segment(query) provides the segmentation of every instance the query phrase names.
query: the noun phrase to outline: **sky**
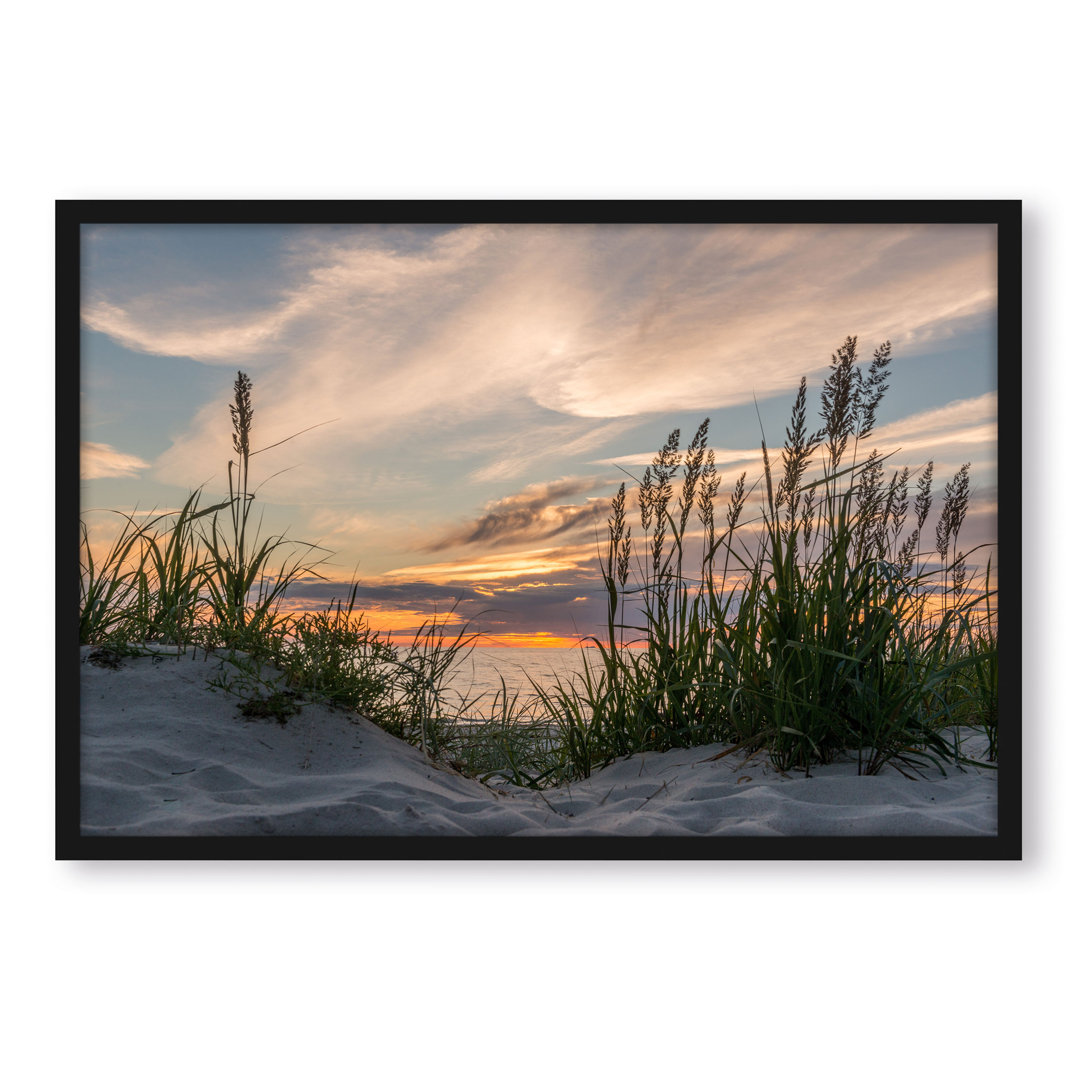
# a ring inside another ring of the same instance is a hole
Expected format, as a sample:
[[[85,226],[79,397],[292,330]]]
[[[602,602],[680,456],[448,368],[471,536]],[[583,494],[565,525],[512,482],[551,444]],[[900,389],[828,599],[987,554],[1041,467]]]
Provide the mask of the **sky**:
[[[200,487],[205,505],[227,493],[232,431],[229,408],[238,369],[252,377],[254,419],[251,467],[263,532],[320,545],[326,560],[288,592],[293,609],[318,610],[359,582],[358,600],[373,627],[406,639],[434,613],[467,622],[492,644],[565,645],[599,631],[604,609],[598,568],[612,497],[623,480],[632,488],[673,428],[681,429],[683,446],[707,417],[724,499],[743,470],[752,485],[761,476],[761,437],[779,452],[800,378],[807,377],[811,425],[818,419],[818,395],[833,355],[849,335],[858,337],[860,363],[885,339],[894,347],[889,383],[870,445],[890,454],[888,469],[934,463],[935,523],[943,486],[964,462],[972,462],[972,499],[960,547],[992,546],[997,534],[996,235],[987,225],[235,225],[90,225],[82,230],[81,503],[94,544],[104,545],[122,512],[169,511]],[[993,547],[980,548],[972,563],[982,566]]]

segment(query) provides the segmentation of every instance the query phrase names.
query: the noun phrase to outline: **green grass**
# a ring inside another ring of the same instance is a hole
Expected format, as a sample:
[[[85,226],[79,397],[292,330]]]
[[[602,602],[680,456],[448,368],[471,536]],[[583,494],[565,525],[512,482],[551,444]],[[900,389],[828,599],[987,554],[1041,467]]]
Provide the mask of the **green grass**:
[[[928,549],[933,462],[913,478],[905,468],[886,479],[886,456],[865,450],[885,390],[891,347],[881,345],[865,373],[858,365],[854,338],[839,349],[821,395],[821,430],[807,428],[806,379],[800,385],[781,452],[772,456],[762,435],[762,478],[749,488],[743,473],[718,520],[720,483],[704,420],[684,451],[674,431],[631,493],[624,484],[613,498],[606,554],[600,568],[607,600],[606,632],[591,639],[601,662],[535,690],[528,704],[503,689],[478,720],[478,701],[450,688],[477,637],[448,613],[430,619],[404,647],[373,631],[356,605],[357,585],[322,612],[297,615],[281,610],[289,584],[316,575],[327,553],[279,534],[262,538],[249,477],[253,415],[250,378],[238,372],[231,411],[234,450],[227,498],[201,510],[197,490],[177,512],[146,517],[124,514],[120,535],[99,563],[93,557],[86,525],[82,532],[81,642],[125,652],[149,641],[217,651],[232,659],[235,673],[220,685],[239,695],[248,713],[287,720],[315,700],[362,715],[441,762],[482,779],[541,787],[582,776],[627,754],[720,742],[766,753],[777,769],[805,771],[850,753],[866,774],[957,761],[957,749],[945,730],[957,724],[984,730],[997,757],[997,620],[988,559],[981,588],[973,589],[966,570],[973,554],[957,547],[969,499],[969,468],[965,465],[947,485],[932,549]],[[640,532],[629,519],[635,502]]]
[[[642,537],[635,549],[626,512],[625,484],[613,499],[603,576],[608,598],[607,635],[592,640],[603,656],[603,672],[595,677],[587,671],[543,693],[549,717],[561,730],[574,773],[582,775],[627,753],[722,742],[765,751],[777,769],[805,771],[851,753],[863,772],[957,761],[957,751],[944,729],[957,724],[983,728],[996,757],[997,622],[988,562],[985,587],[976,593],[966,588],[966,554],[957,545],[968,502],[968,464],[946,486],[934,554],[920,548],[931,500],[932,461],[918,477],[913,527],[908,523],[910,474],[904,469],[885,481],[884,458],[876,451],[861,454],[885,390],[891,346],[880,346],[866,374],[856,365],[855,340],[849,338],[835,358],[822,393],[820,431],[806,428],[806,379],[799,388],[782,452],[775,461],[762,437],[763,477],[755,488],[762,512],[750,519],[745,474],[734,487],[723,528],[717,528],[714,505],[719,486],[705,420],[683,453],[676,430],[659,451],[636,490]],[[695,508],[704,536],[699,560],[687,525]],[[672,485],[681,464],[683,482],[677,496]]]
[[[477,703],[448,688],[477,635],[455,623],[453,610],[425,622],[408,645],[397,645],[373,630],[356,607],[357,584],[323,612],[292,614],[281,607],[288,587],[301,578],[321,577],[318,569],[327,556],[318,546],[277,535],[263,537],[253,514],[255,495],[250,483],[251,436],[254,414],[249,377],[239,372],[230,406],[235,456],[228,464],[229,488],[227,499],[200,509],[200,491],[193,492],[179,511],[144,516],[113,512],[123,520],[118,536],[102,559],[96,561],[85,522],[81,530],[80,643],[102,647],[111,655],[138,655],[145,644],[167,644],[222,654],[229,662],[229,673],[220,677],[215,687],[237,695],[244,716],[273,718],[285,723],[307,704],[318,702],[362,715],[442,762],[469,758],[492,774],[504,766],[514,778],[529,781],[515,757],[528,724],[510,736],[508,722],[464,725],[458,721],[473,714]],[[506,747],[505,758],[493,757],[492,747]],[[491,732],[490,747],[476,732]]]

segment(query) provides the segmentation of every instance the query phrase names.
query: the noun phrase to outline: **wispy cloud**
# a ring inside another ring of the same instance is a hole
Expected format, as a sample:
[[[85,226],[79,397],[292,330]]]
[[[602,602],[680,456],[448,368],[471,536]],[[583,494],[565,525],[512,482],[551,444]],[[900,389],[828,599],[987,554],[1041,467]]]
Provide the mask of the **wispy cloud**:
[[[80,474],[82,479],[97,479],[115,477],[131,477],[150,467],[149,463],[132,454],[124,453],[107,444],[91,442],[82,442],[80,449]]]
[[[512,479],[526,471],[556,460],[586,454],[604,445],[633,427],[638,421],[634,419],[621,419],[598,424],[575,418],[566,422],[552,424],[542,420],[525,421],[525,431],[518,427],[507,431],[496,430],[458,442],[458,452],[476,453],[482,451],[492,459],[470,473],[467,479],[479,483],[493,483]]]
[[[914,454],[929,450],[957,451],[961,446],[986,452],[995,451],[997,442],[997,392],[989,392],[973,398],[957,400],[942,406],[916,413],[876,428],[862,445],[865,452],[876,446],[884,453],[900,452],[900,457],[910,460]],[[759,446],[746,448],[713,448],[714,460],[718,467],[753,469],[762,465],[762,454]],[[588,464],[612,466],[629,470],[642,470],[653,461],[656,454],[654,450],[594,460]],[[781,460],[779,447],[773,445],[770,449],[770,464],[777,464]]]
[[[760,446],[746,449],[713,448],[713,460],[718,467],[744,464],[748,462],[762,462]],[[656,456],[656,450],[597,460],[588,463],[596,465],[608,465],[630,469],[643,469],[650,464]]]
[[[872,342],[891,337],[898,350],[946,337],[994,308],[993,230],[977,226],[604,226],[474,225],[405,243],[396,235],[358,228],[352,235],[310,233],[300,253],[283,263],[277,301],[233,311],[211,310],[202,291],[188,286],[142,294],[137,281],[98,290],[83,313],[86,323],[131,348],[250,368],[260,390],[258,421],[268,442],[337,414],[344,422],[305,436],[303,474],[282,480],[282,493],[324,491],[342,479],[333,464],[352,450],[400,445],[406,434],[438,432],[444,445],[466,447],[482,425],[504,433],[508,417],[517,417],[518,445],[466,469],[477,482],[503,481],[523,473],[545,446],[558,446],[556,417],[611,422],[666,411],[716,409],[791,389],[801,375],[826,366],[833,349],[851,331]],[[203,412],[156,464],[159,479],[182,483],[218,472],[229,448],[216,405]],[[564,431],[563,441],[597,439],[595,450],[618,430]]]
[[[966,442],[995,444],[997,437],[996,427],[998,407],[996,390],[973,398],[959,400],[915,414],[877,429],[873,437],[878,445],[896,444],[907,449],[924,448],[947,443]]]

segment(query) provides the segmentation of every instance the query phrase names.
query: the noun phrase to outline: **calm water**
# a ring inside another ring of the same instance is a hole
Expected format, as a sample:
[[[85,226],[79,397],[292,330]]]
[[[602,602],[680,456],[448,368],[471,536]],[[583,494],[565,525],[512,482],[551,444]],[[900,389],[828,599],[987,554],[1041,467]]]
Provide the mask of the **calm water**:
[[[515,692],[519,693],[521,702],[534,695],[529,676],[543,687],[552,686],[557,675],[566,683],[571,674],[582,670],[582,652],[577,649],[547,648],[475,647],[455,670],[448,684],[453,690],[471,697],[480,696],[476,711],[484,713],[497,692],[501,694],[500,675],[512,700]],[[595,671],[601,666],[597,649],[585,650],[589,662]]]

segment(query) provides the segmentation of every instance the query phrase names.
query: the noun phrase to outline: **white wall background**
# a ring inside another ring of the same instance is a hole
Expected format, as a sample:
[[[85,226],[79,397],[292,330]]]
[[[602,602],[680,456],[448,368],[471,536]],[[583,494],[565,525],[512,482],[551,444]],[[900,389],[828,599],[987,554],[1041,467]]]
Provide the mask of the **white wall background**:
[[[1073,42],[1050,4],[1037,0],[1004,16],[980,3],[706,5],[619,3],[186,4],[23,5],[7,16],[3,191],[5,529],[3,806],[8,1059],[21,1077],[90,1069],[112,1077],[511,1075],[784,1075],[794,1070],[843,1076],[1054,1075],[1065,1048],[1066,1002],[1076,959],[1076,732],[1071,598],[1077,574],[1071,536],[1076,347],[1069,339],[1077,290]],[[53,862],[52,527],[53,199],[421,197],[1014,198],[1025,199],[1025,858],[1022,864],[76,864]]]

